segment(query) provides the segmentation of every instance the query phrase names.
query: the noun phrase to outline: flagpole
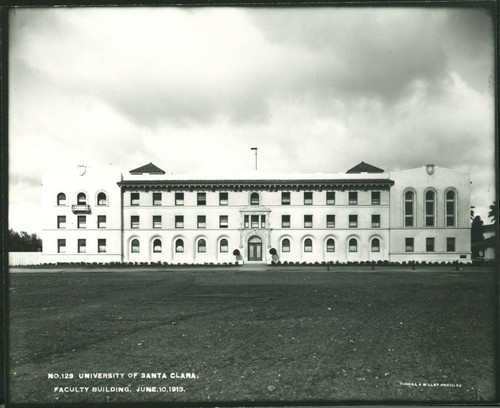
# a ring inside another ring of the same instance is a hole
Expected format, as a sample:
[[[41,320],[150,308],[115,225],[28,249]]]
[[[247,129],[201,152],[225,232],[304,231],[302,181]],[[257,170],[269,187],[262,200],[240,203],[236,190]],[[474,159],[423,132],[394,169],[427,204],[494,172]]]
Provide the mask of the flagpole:
[[[258,167],[257,164],[258,164],[257,159],[258,148],[257,147],[253,147],[250,149],[255,151],[255,169],[256,171]]]

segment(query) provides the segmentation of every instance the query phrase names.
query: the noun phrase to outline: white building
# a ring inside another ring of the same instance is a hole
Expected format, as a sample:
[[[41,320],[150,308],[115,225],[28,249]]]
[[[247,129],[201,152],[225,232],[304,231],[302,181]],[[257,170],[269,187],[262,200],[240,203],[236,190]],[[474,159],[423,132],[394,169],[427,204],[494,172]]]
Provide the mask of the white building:
[[[193,177],[169,175],[151,163],[131,171],[125,176],[115,172],[79,166],[78,172],[44,175],[43,183],[44,199],[43,262],[166,262],[170,264],[231,263],[237,261],[236,250],[245,263],[279,261],[307,262],[390,261],[471,262],[470,229],[470,182],[468,174],[432,165],[402,171],[386,172],[363,162],[343,174],[288,175],[284,176],[254,174],[237,177]]]

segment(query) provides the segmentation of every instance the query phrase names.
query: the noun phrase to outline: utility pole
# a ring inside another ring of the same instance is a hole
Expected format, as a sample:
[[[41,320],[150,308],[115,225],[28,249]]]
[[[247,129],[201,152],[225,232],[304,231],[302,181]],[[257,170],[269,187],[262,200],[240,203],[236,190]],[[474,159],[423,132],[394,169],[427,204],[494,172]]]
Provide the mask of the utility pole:
[[[258,167],[257,166],[257,161],[258,147],[253,147],[250,149],[255,151],[255,169],[256,171]]]

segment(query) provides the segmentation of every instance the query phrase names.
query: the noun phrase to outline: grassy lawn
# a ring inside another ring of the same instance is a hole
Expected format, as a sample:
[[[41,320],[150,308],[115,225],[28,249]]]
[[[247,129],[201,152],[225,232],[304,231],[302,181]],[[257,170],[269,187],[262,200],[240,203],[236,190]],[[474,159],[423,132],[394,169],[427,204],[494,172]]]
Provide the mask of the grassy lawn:
[[[284,269],[268,272],[225,270],[140,271],[128,272],[15,273],[10,275],[10,401],[19,403],[126,402],[260,402],[291,401],[309,403],[321,401],[450,401],[476,402],[494,400],[494,300],[493,279],[487,271],[413,271],[399,272],[384,270],[358,272],[349,270],[333,272],[304,270],[288,271]],[[100,373],[195,373],[197,379],[47,379],[48,373]],[[117,393],[109,392],[55,393],[56,386],[84,387],[131,387],[130,392]],[[184,392],[137,392],[139,386],[183,386]]]

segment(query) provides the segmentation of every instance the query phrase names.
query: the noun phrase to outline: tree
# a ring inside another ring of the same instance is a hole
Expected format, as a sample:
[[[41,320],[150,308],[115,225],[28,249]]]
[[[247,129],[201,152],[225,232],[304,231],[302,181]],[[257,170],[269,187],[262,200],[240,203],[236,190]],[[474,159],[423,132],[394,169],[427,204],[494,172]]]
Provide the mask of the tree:
[[[23,231],[19,233],[11,229],[9,229],[7,244],[7,248],[9,252],[38,252],[42,251],[42,240],[35,234],[29,234]]]
[[[474,243],[479,242],[484,240],[483,230],[483,226],[484,222],[482,221],[480,216],[476,216],[473,220],[471,226],[471,243]],[[472,258],[475,259],[479,257],[479,248],[473,246],[472,249]]]
[[[490,209],[488,213],[488,217],[492,219],[492,223],[495,224],[496,224],[497,218],[497,205],[495,200],[491,206],[490,204]]]

